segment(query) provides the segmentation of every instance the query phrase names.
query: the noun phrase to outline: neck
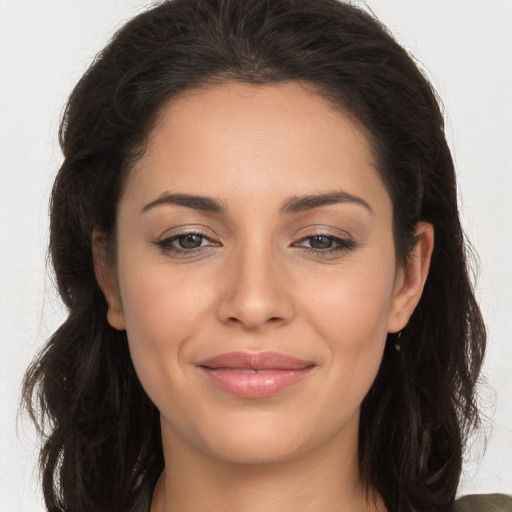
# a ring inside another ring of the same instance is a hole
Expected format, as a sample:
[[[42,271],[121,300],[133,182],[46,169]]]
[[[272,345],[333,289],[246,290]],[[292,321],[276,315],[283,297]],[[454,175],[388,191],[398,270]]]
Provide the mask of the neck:
[[[286,460],[267,463],[243,464],[216,458],[190,446],[183,446],[178,443],[166,443],[170,436],[164,436],[164,453],[167,463],[155,489],[151,512],[204,512],[208,511],[279,512],[290,510],[297,512],[331,512],[340,510],[354,512],[384,512],[385,508],[379,496],[373,492],[367,492],[360,483],[357,455],[357,443],[350,443],[350,450],[334,450],[330,441],[312,452]]]

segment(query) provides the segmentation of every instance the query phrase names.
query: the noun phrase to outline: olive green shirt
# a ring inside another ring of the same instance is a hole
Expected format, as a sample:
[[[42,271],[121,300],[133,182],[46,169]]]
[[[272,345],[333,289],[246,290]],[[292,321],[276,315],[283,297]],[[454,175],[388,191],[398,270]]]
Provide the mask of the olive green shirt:
[[[512,512],[512,496],[501,494],[476,494],[472,495],[467,495],[460,498],[456,501],[455,512]]]

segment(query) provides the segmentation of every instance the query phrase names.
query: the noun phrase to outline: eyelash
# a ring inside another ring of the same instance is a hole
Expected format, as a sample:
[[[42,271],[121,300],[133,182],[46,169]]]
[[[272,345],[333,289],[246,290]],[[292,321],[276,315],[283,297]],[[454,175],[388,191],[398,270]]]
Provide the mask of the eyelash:
[[[355,249],[357,246],[355,242],[351,240],[328,234],[318,233],[306,236],[300,239],[294,246],[297,247],[302,247],[308,254],[320,257],[324,257],[335,253],[349,251]],[[315,238],[325,238],[337,246],[324,249],[320,249],[311,247],[305,247],[298,245],[306,241],[310,241]]]
[[[212,246],[218,246],[219,244],[215,242],[210,238],[199,232],[184,232],[182,233],[178,233],[172,236],[159,241],[154,242],[155,245],[161,249],[164,253],[179,256],[192,256],[209,249]],[[189,236],[194,236],[202,238],[201,243],[206,240],[210,242],[212,245],[198,247],[190,249],[181,248],[173,246],[172,244],[179,239]]]
[[[201,252],[208,250],[213,246],[221,245],[207,236],[199,232],[185,232],[176,234],[162,240],[153,243],[165,253],[180,257],[194,256]],[[325,257],[333,253],[349,251],[356,248],[357,244],[352,240],[328,234],[318,233],[303,237],[292,246],[304,249],[307,254],[319,257]],[[201,243],[207,240],[211,244],[209,245],[188,249],[176,247],[172,244],[180,239],[189,236],[194,236],[202,238]],[[306,241],[310,241],[315,238],[324,238],[337,246],[324,249],[320,249],[312,247],[307,247],[300,245]]]

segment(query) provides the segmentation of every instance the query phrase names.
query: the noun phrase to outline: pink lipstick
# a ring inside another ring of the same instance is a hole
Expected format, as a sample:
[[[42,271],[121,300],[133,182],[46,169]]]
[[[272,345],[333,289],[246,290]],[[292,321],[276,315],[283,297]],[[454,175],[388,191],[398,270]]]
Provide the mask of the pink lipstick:
[[[247,398],[263,398],[272,396],[294,385],[307,376],[314,366],[312,362],[275,352],[248,353],[244,352],[233,352],[216,356],[200,362],[198,366],[209,382],[222,391],[238,397]]]

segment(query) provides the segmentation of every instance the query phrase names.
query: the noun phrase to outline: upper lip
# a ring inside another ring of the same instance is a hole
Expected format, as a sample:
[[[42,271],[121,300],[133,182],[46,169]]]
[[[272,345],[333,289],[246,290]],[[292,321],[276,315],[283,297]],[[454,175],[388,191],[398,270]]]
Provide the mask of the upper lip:
[[[218,355],[201,361],[197,366],[213,369],[242,369],[265,370],[300,370],[314,366],[313,362],[304,360],[278,352],[261,352],[257,353],[239,352],[231,352]]]

